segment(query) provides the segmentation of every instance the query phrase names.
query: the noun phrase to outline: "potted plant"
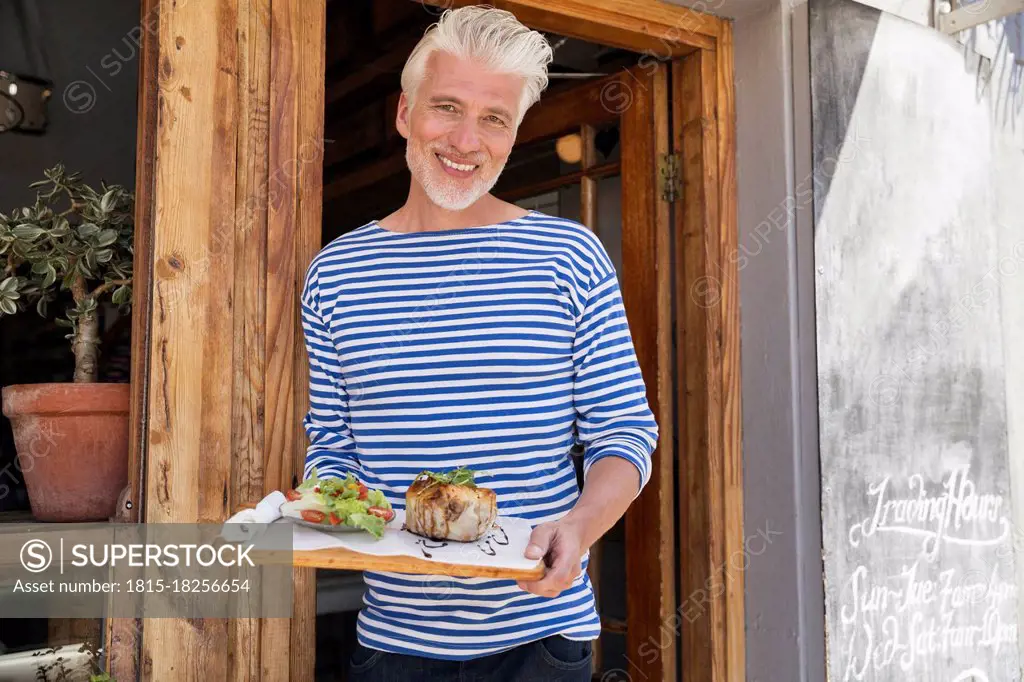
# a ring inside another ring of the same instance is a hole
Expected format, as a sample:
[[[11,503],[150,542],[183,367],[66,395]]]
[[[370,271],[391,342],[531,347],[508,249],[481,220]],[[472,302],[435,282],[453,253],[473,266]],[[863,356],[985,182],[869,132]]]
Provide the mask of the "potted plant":
[[[0,316],[12,315],[32,307],[45,318],[62,292],[70,292],[70,305],[54,321],[69,328],[75,368],[73,383],[25,384],[2,388],[3,413],[11,420],[20,468],[24,474],[33,516],[40,521],[72,521],[103,520],[113,515],[119,493],[127,484],[129,384],[96,383],[100,342],[99,303],[109,299],[126,313],[131,303],[134,195],[120,186],[103,184],[98,192],[59,165],[45,172],[46,179],[29,185],[38,192],[33,206],[0,215]]]

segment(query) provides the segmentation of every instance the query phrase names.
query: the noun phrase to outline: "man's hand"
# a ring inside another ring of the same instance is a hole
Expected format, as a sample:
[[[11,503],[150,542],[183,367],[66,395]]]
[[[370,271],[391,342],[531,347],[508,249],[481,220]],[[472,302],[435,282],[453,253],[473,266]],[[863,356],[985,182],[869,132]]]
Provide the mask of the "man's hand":
[[[544,597],[555,597],[570,587],[576,576],[580,574],[582,556],[623,514],[636,494],[640,481],[636,467],[626,459],[617,457],[605,457],[592,465],[582,493],[573,509],[556,521],[535,526],[524,554],[529,559],[544,559],[547,570],[542,580],[527,582],[519,581],[518,586],[527,591]]]
[[[526,559],[543,559],[547,568],[544,577],[540,580],[528,582],[519,581],[517,585],[524,590],[540,596],[549,597],[556,597],[571,586],[573,581],[581,572],[581,560],[586,548],[583,543],[582,529],[567,517],[557,521],[545,523],[538,526],[532,532],[530,542],[525,551]]]

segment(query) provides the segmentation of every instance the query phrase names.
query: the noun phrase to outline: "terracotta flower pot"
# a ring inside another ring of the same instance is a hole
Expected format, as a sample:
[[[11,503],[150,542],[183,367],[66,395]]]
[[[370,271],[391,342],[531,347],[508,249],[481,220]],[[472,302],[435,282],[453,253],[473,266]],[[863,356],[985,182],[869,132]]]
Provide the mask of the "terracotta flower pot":
[[[61,522],[105,520],[114,514],[119,493],[128,484],[129,384],[102,384],[51,383],[7,386],[2,389],[3,413],[11,420],[20,469],[25,478],[33,516],[38,520]]]

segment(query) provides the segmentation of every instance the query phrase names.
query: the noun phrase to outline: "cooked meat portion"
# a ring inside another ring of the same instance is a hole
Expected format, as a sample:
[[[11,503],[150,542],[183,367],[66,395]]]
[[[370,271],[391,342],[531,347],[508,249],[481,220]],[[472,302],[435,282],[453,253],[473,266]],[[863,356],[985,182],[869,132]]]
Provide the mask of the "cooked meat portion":
[[[418,478],[406,492],[406,527],[411,532],[434,539],[468,542],[477,540],[489,530],[497,517],[496,494],[492,489],[438,482],[429,478]]]

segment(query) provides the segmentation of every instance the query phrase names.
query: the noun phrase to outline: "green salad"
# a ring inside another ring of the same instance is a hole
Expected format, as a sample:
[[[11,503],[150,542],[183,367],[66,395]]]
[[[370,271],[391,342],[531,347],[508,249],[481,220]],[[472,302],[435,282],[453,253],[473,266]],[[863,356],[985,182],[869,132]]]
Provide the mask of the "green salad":
[[[319,478],[315,467],[310,476],[294,489],[286,493],[287,502],[282,506],[282,513],[289,516],[297,516],[308,522],[330,526],[344,525],[365,530],[378,538],[382,537],[385,525],[395,517],[395,512],[381,490],[371,490],[350,473],[345,478],[333,477]]]

